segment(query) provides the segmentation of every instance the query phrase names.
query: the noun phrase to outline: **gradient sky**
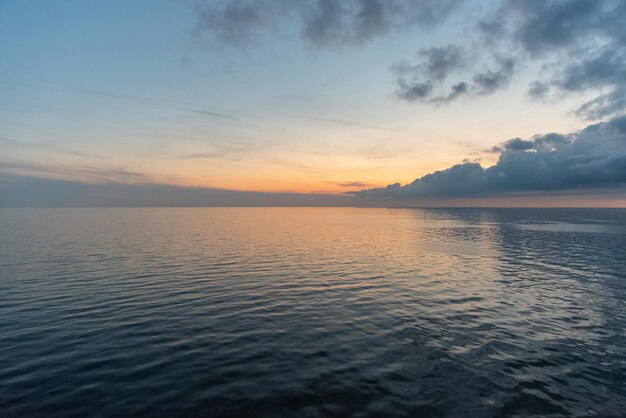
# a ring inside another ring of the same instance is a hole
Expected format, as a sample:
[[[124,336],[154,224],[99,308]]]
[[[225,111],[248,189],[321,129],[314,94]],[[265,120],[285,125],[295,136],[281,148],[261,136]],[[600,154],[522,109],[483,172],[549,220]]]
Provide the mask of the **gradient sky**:
[[[626,103],[626,1],[557,1],[365,0],[292,2],[281,0],[237,1],[114,0],[99,2],[86,1],[0,0],[0,173],[5,192],[17,193],[36,181],[90,184],[155,185],[263,192],[337,194],[352,192],[363,198],[473,197],[535,192],[545,195],[582,195],[594,201],[600,195],[626,205],[623,186],[626,181],[626,124],[622,118]],[[529,181],[527,173],[541,173]],[[425,176],[439,170],[443,175]]]

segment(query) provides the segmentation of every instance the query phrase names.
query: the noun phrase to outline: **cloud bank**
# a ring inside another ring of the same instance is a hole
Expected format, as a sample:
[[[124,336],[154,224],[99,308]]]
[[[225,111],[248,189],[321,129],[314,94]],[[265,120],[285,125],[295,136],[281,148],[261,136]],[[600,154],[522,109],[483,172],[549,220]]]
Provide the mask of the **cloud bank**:
[[[368,189],[355,193],[358,198],[385,198],[406,199],[428,197],[463,197],[504,195],[519,192],[539,192],[611,187],[626,185],[626,116],[620,116],[605,122],[591,125],[576,133],[565,135],[554,133],[536,136],[530,139],[515,138],[493,147],[491,151],[501,153],[497,164],[485,169],[478,163],[464,163],[426,175],[404,186],[396,183],[383,188]]]
[[[140,183],[132,184],[113,181],[94,183],[0,173],[0,207],[170,207],[261,206],[342,206],[349,205],[352,199],[348,196],[340,196],[317,194],[283,193],[269,193],[179,186],[151,183]]]

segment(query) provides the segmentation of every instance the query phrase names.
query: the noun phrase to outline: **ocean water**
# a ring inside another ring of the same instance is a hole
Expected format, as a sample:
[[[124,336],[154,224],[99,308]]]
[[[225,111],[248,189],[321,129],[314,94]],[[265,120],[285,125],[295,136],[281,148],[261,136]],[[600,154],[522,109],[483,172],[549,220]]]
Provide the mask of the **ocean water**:
[[[91,209],[0,209],[0,417],[236,417],[411,416],[415,417],[618,416],[626,411],[626,210],[267,208],[97,208]]]

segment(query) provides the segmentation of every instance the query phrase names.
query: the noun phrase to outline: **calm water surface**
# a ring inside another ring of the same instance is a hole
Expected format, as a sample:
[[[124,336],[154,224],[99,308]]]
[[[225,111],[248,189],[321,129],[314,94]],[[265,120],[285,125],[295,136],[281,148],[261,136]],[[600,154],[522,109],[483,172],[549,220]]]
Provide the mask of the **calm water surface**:
[[[439,210],[315,208],[249,208],[113,209],[0,209],[0,417],[122,417],[129,416],[184,417],[263,417],[376,416],[473,417],[618,415],[626,412],[626,210]]]

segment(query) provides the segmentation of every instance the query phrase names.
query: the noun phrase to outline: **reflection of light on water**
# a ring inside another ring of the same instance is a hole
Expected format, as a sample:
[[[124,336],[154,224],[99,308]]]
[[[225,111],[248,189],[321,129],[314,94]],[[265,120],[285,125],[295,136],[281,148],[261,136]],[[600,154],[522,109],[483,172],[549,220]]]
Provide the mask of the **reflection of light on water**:
[[[19,416],[40,416],[27,409],[61,405],[78,416],[91,416],[111,405],[148,404],[191,417],[227,404],[229,412],[245,404],[253,409],[284,406],[276,415],[293,416],[379,412],[388,415],[482,416],[523,415],[527,405],[535,415],[557,410],[563,415],[626,410],[626,397],[622,393],[625,351],[626,296],[624,234],[598,234],[572,230],[571,224],[605,228],[609,222],[586,224],[580,219],[616,219],[613,229],[625,227],[620,213],[493,210],[302,208],[167,208],[159,209],[83,209],[3,211],[1,218],[0,263],[0,388],[8,383],[22,393],[43,393],[41,397],[13,401]],[[532,229],[534,225],[568,229],[568,234]],[[81,393],[84,382],[94,383]],[[223,398],[235,392],[236,400]]]
[[[621,225],[615,225],[611,223],[607,224],[601,224],[597,223],[591,224],[571,223],[563,222],[546,222],[544,223],[514,224],[517,228],[534,231],[560,232],[573,233],[596,233],[619,234],[626,234],[626,228]],[[596,223],[600,221],[592,221]]]
[[[498,254],[496,250],[487,246],[480,242],[471,242],[467,243],[463,242],[426,242],[424,243],[419,243],[418,248],[422,250],[442,253],[461,256],[473,256],[494,257]]]

